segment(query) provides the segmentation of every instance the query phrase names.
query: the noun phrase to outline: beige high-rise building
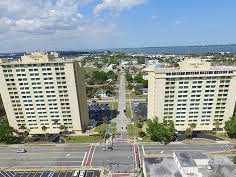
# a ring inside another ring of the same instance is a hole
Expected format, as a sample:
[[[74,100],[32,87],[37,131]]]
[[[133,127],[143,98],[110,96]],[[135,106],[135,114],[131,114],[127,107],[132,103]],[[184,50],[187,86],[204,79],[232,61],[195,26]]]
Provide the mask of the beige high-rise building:
[[[223,130],[224,124],[233,115],[236,99],[236,67],[216,66],[211,66],[210,63],[194,59],[186,59],[179,63],[179,68],[157,68],[149,69],[148,74],[149,79],[148,82],[148,119],[155,119],[157,116],[160,123],[164,120],[173,120],[178,131],[185,131],[193,122],[196,126],[195,130],[211,130],[217,128],[217,124],[220,124],[218,130]]]
[[[85,90],[85,84],[83,80],[83,76],[78,62],[73,60],[66,60],[59,58],[54,54],[50,54],[39,52],[35,52],[28,55],[22,56],[20,60],[0,64],[0,91],[10,126],[19,131],[28,130],[30,134],[57,133],[61,131],[59,126],[63,125],[69,132],[80,133],[85,131],[88,124],[88,117],[87,102]]]

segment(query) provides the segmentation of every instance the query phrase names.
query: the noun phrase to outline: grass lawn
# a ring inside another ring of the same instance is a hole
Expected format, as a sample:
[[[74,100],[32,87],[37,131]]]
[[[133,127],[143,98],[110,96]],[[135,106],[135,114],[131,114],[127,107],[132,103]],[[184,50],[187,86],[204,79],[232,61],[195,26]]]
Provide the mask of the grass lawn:
[[[110,103],[110,107],[114,110],[118,110],[118,101],[115,101]]]
[[[67,137],[66,140],[67,143],[96,143],[102,140],[100,136],[98,135],[93,135],[91,136],[79,136]]]
[[[126,103],[126,115],[128,118],[132,118],[132,111],[131,113],[132,109],[130,103]]]
[[[128,131],[128,135],[130,138],[137,137],[138,137],[138,135],[139,127],[138,129],[135,125],[131,124],[129,126],[128,124],[127,131]]]
[[[130,124],[127,129],[129,138],[139,137],[138,132],[141,131],[142,131],[142,129],[135,126],[136,125]],[[150,137],[146,135],[147,136],[142,137],[142,140],[137,140],[140,142],[153,142],[150,138]]]
[[[155,142],[151,140],[149,136],[145,136],[141,138],[143,139],[138,142]]]

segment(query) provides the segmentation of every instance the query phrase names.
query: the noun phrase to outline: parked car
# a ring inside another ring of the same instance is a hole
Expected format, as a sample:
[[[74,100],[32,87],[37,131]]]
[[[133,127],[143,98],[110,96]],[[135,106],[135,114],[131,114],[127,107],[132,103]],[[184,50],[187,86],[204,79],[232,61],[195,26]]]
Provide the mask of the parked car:
[[[79,171],[77,170],[73,173],[73,177],[78,177]]]
[[[81,170],[79,176],[80,177],[84,177],[86,172],[85,170]]]

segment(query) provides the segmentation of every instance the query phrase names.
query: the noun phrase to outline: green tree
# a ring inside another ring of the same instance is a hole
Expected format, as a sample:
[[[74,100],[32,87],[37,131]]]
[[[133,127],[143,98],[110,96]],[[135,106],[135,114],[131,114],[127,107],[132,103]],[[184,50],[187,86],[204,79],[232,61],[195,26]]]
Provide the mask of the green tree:
[[[66,129],[67,129],[66,126],[65,126],[61,124],[59,127],[60,131],[62,134],[65,133]]]
[[[148,80],[143,80],[143,86],[144,88],[148,88]]]
[[[5,120],[1,121],[0,126],[0,142],[3,143],[11,144],[14,143],[19,143],[19,139],[20,141],[19,137],[17,140],[17,136],[16,138],[13,133],[15,132],[13,128],[9,126],[8,122],[5,118]]]
[[[106,131],[108,127],[108,124],[104,123],[95,128],[95,132],[99,133],[100,136],[103,137],[105,136]]]
[[[142,128],[143,125],[142,122],[138,121],[140,122],[136,122],[135,124],[137,128]]]
[[[196,128],[196,123],[192,123],[189,125],[192,130]]]
[[[192,139],[192,131],[191,127],[189,127],[185,130],[185,134],[186,138],[191,139]]]
[[[26,130],[28,129],[24,126],[26,125],[21,125],[20,128],[22,131],[23,129],[23,133],[20,134],[25,138],[29,135],[29,130]]]
[[[47,129],[47,127],[46,126],[42,126],[41,128],[45,133]]]
[[[149,135],[151,139],[151,140],[159,142],[164,142],[166,144],[170,142],[174,139],[175,133],[174,123],[171,121],[164,121],[163,123],[159,123],[157,119],[152,120],[154,121],[149,120],[147,123],[147,128],[146,130]]]
[[[142,74],[140,73],[138,74],[134,77],[134,81],[137,83],[143,84],[144,80]]]
[[[43,132],[44,130],[45,135],[44,133],[45,137],[45,140],[47,140],[47,135],[46,130],[47,132],[47,127],[46,126],[42,126],[41,128]]]
[[[196,123],[191,123],[188,128],[187,128],[185,132],[185,136],[190,139],[193,137],[193,131],[196,127]]]
[[[221,124],[219,120],[217,119],[215,119],[214,122],[215,130],[218,131],[220,127]]]
[[[233,159],[233,163],[236,164],[236,156],[234,156]]]
[[[111,80],[115,81],[117,80],[117,76],[113,71],[109,71],[105,74],[107,74],[107,79],[113,79]]]
[[[139,131],[138,134],[138,136],[142,138],[145,137],[146,133],[143,131]]]
[[[94,71],[92,75],[92,78],[95,79],[95,84],[102,84],[108,79],[107,74],[106,72],[102,71]]]
[[[230,138],[236,138],[236,117],[232,117],[231,119],[225,122],[225,127],[224,127],[227,133]]]
[[[131,74],[127,73],[126,74],[126,80],[129,82],[133,82],[133,79]]]

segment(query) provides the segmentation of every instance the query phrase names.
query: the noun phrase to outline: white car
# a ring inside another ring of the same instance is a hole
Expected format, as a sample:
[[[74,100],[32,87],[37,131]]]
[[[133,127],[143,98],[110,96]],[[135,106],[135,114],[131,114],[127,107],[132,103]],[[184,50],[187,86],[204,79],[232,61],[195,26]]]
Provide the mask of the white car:
[[[80,177],[84,177],[86,172],[85,170],[81,170],[79,176]]]
[[[73,177],[78,177],[79,171],[78,170],[74,172]]]
[[[17,149],[17,151],[15,152],[20,153],[26,153],[27,152],[26,149],[22,148],[23,149]]]

